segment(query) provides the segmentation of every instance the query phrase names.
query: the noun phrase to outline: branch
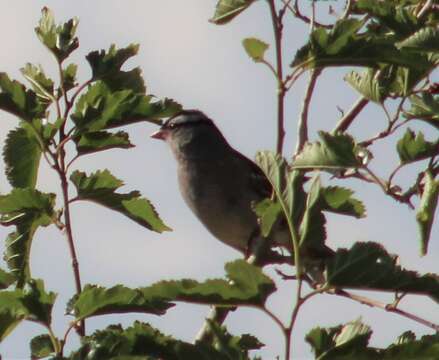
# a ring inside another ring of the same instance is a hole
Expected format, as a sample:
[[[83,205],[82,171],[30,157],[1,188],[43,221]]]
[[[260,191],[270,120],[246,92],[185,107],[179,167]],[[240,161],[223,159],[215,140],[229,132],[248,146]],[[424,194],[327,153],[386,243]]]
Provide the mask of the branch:
[[[311,99],[316,83],[318,77],[322,71],[321,69],[315,69],[310,71],[310,79],[308,85],[302,105],[302,109],[298,125],[298,129],[297,144],[295,154],[296,156],[303,148],[303,147],[308,140],[308,117],[309,107]]]
[[[327,291],[328,294],[337,295],[348,298],[354,301],[373,307],[380,308],[388,312],[395,313],[404,317],[408,318],[421,324],[431,328],[437,332],[439,331],[439,325],[433,323],[418,316],[397,308],[394,304],[386,304],[373,299],[368,298],[363,296],[357,295],[341,290],[334,289],[330,291]]]
[[[342,119],[340,119],[340,120],[334,129],[333,132],[345,132],[349,127],[358,114],[360,113],[369,102],[369,100],[363,97],[360,97],[357,101],[348,112],[348,113],[344,115]]]
[[[293,15],[294,16],[299,19],[308,24],[312,23],[311,22],[311,19],[300,12],[298,4],[298,0],[295,1],[294,6],[291,6],[291,1],[283,0],[282,1],[283,3],[285,8],[288,8]],[[315,21],[314,25],[318,27],[321,27],[327,29],[331,29],[333,25],[323,24]]]

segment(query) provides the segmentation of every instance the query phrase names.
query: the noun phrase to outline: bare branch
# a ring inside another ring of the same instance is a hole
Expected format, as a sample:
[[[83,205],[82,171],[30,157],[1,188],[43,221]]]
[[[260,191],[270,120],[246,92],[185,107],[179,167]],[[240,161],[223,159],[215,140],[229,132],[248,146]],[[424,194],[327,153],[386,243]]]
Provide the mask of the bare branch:
[[[345,132],[349,127],[357,116],[364,108],[369,102],[369,100],[361,96],[348,112],[343,117],[338,123],[334,129],[333,132]]]

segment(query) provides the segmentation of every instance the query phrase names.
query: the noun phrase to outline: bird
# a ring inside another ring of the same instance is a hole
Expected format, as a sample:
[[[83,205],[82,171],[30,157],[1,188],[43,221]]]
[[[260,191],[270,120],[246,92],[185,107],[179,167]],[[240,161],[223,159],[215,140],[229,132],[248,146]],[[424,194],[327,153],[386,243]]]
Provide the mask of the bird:
[[[231,146],[222,133],[212,120],[202,112],[198,110],[182,110],[164,122],[158,131],[151,134],[151,138],[166,141],[177,162],[177,174],[180,191],[185,202],[199,220],[215,238],[248,256],[254,252],[254,247],[261,243],[261,234],[257,216],[253,209],[254,205],[267,198],[271,198],[273,189],[271,184],[259,166]],[[284,217],[280,217],[273,227],[268,237],[264,242],[270,248],[281,247],[291,253],[292,246],[291,237]],[[288,255],[290,262],[292,257]]]

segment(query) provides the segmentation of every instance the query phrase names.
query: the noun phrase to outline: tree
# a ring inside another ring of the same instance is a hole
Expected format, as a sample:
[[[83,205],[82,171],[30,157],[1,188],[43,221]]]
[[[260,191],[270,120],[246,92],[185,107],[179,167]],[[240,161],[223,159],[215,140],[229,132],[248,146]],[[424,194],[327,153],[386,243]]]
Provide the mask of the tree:
[[[169,230],[149,202],[136,191],[120,192],[123,182],[106,170],[68,172],[78,157],[117,148],[127,149],[132,146],[127,132],[112,130],[141,121],[157,123],[178,111],[181,105],[169,99],[158,100],[147,93],[139,69],[122,70],[122,64],[137,53],[137,45],[92,52],[86,57],[92,72],[91,79],[77,85],[75,65],[64,63],[78,46],[75,18],[57,26],[49,9],[44,9],[36,31],[41,41],[55,55],[60,81],[56,85],[39,66],[28,64],[21,70],[31,89],[2,73],[0,79],[0,108],[20,118],[19,126],[9,133],[4,148],[7,177],[14,189],[0,197],[2,224],[15,227],[5,242],[5,257],[9,270],[1,273],[1,339],[5,337],[23,320],[37,322],[45,328],[45,333],[31,341],[33,357],[62,356],[74,359],[125,356],[157,356],[167,358],[248,358],[248,352],[262,345],[251,335],[231,336],[216,318],[209,321],[198,342],[193,344],[166,336],[147,324],[137,322],[127,329],[114,325],[85,337],[85,320],[96,315],[132,312],[162,315],[177,302],[212,304],[218,306],[252,306],[261,310],[278,325],[285,337],[285,358],[290,358],[295,342],[290,339],[297,315],[306,301],[322,294],[333,294],[399,314],[437,331],[437,325],[399,307],[405,295],[420,294],[438,300],[438,282],[435,274],[421,275],[398,266],[397,258],[376,243],[356,243],[349,249],[340,249],[324,263],[325,280],[317,284],[303,273],[309,250],[322,248],[326,240],[326,216],[327,212],[360,218],[365,215],[364,206],[343,183],[348,178],[376,185],[391,199],[414,209],[419,226],[421,254],[427,254],[438,194],[436,154],[438,141],[427,140],[422,132],[414,132],[407,125],[422,121],[435,128],[437,85],[428,80],[437,63],[437,6],[430,1],[395,1],[391,4],[377,1],[348,1],[344,12],[328,25],[318,23],[317,3],[312,2],[312,17],[301,14],[298,2],[269,2],[268,8],[273,24],[275,61],[273,65],[264,57],[269,45],[255,37],[243,40],[244,48],[253,60],[268,67],[278,83],[277,141],[276,152],[260,152],[255,158],[275,188],[275,196],[256,206],[263,233],[268,233],[274,218],[285,215],[293,235],[294,277],[281,273],[281,279],[296,281],[295,301],[289,320],[282,319],[266,306],[266,299],[276,291],[273,281],[258,268],[239,260],[226,265],[227,276],[233,283],[221,279],[201,281],[187,280],[164,281],[134,289],[119,285],[109,288],[92,285],[82,286],[71,227],[70,204],[88,199],[122,214],[149,230],[160,232]],[[65,231],[75,276],[76,294],[68,304],[68,311],[75,319],[65,333],[57,336],[52,328],[51,313],[56,294],[46,291],[42,280],[33,279],[29,265],[33,235],[40,228],[51,225]],[[359,357],[370,358],[436,357],[437,336],[427,336],[417,340],[412,332],[404,332],[396,343],[383,350],[367,346],[372,330],[358,320],[332,328],[315,328],[306,337],[319,359]],[[320,131],[318,140],[310,141],[308,129],[310,104],[321,73],[342,66],[364,68],[364,72],[351,71],[345,79],[362,96],[331,131]],[[310,75],[299,122],[296,150],[283,159],[286,117],[284,110],[286,94],[307,71]],[[289,14],[310,25],[310,37],[293,58],[290,67],[284,65],[282,31]],[[348,133],[361,112],[371,102],[383,108],[387,125],[376,137],[363,134],[354,137]],[[373,170],[374,145],[389,139],[398,129],[406,130],[395,146],[400,162],[392,169]],[[43,193],[35,188],[41,158],[59,177],[62,201],[57,204],[53,193]],[[219,1],[212,22],[225,24],[253,5],[254,1]],[[350,292],[351,288],[395,293],[395,302],[384,304]],[[404,189],[395,180],[399,172],[415,162],[420,168],[412,183]],[[65,341],[74,328],[82,338],[82,346],[71,354],[64,352]],[[75,187],[76,196],[70,196],[69,187]]]

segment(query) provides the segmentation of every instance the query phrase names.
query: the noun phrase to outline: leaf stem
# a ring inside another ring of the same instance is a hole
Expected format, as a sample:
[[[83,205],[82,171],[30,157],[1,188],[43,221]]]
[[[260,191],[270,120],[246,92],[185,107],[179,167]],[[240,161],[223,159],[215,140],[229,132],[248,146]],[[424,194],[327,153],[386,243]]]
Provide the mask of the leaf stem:
[[[364,108],[369,102],[369,100],[363,97],[360,97],[357,101],[347,113],[340,120],[337,124],[333,131],[334,133],[339,132],[345,132],[349,127],[357,116]]]
[[[276,71],[278,80],[277,99],[277,144],[276,149],[277,153],[282,154],[285,135],[284,120],[284,102],[286,91],[284,84],[283,77],[282,46],[282,41],[283,25],[282,21],[283,13],[277,14],[274,0],[268,0],[272,22],[275,42],[276,62]]]

